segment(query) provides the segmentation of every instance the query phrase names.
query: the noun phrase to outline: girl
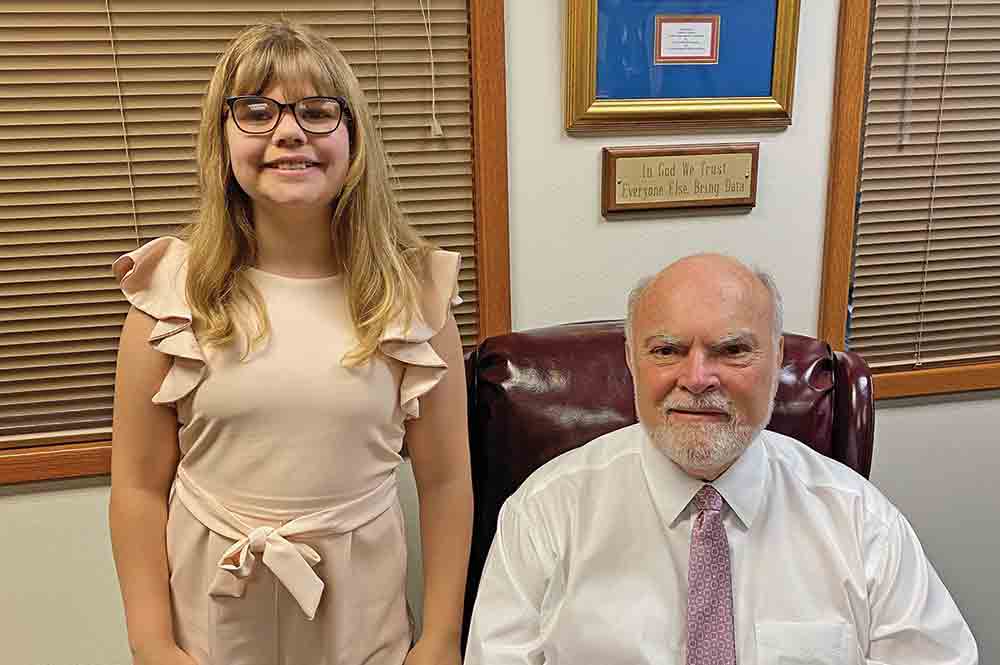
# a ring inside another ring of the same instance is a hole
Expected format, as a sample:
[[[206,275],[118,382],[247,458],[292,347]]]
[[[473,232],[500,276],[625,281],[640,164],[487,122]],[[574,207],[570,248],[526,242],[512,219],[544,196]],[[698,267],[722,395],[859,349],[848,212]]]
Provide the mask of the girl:
[[[458,332],[448,305],[456,302],[459,255],[432,249],[404,222],[390,188],[387,165],[359,84],[342,55],[328,41],[301,27],[282,22],[247,29],[230,44],[216,67],[204,101],[197,151],[203,205],[185,240],[162,237],[122,257],[112,266],[132,307],[122,330],[116,385],[110,515],[112,540],[135,662],[144,665],[441,665],[458,665],[461,612],[471,527],[471,499],[463,363]],[[394,479],[405,441],[418,486],[425,583],[423,635],[413,648],[404,591],[406,560],[403,520]]]

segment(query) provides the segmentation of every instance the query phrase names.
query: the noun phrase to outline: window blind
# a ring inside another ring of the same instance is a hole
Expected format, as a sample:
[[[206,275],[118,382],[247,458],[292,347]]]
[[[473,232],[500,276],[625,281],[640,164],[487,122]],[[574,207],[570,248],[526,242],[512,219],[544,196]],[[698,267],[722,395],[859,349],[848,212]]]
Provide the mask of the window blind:
[[[176,232],[197,210],[194,145],[202,93],[224,45],[246,25],[283,16],[319,30],[343,51],[363,84],[386,146],[401,207],[418,230],[437,245],[461,253],[460,291],[465,302],[455,312],[464,344],[475,343],[478,332],[473,206],[468,10],[466,0],[362,0],[276,2],[260,0],[175,0],[169,4],[150,0],[7,0],[0,5],[0,195],[0,448],[107,439],[110,429],[117,338],[128,308],[108,267],[116,257],[155,237]],[[444,136],[431,135],[432,107]]]
[[[981,362],[1000,358],[1000,0],[876,0],[866,107],[847,342],[849,348],[862,353],[875,372]]]

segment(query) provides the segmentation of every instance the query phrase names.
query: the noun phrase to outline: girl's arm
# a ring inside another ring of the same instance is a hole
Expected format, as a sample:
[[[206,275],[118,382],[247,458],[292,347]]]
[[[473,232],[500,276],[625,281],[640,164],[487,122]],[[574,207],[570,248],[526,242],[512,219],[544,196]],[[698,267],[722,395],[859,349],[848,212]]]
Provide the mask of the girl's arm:
[[[120,340],[116,375],[112,443],[110,518],[112,546],[125,609],[129,641],[136,663],[193,665],[193,661],[178,648],[175,642],[171,617],[166,550],[167,498],[179,458],[176,412],[171,408],[153,404],[151,400],[170,368],[171,358],[153,349],[147,342],[156,320],[133,307],[127,316]]]
[[[424,586],[422,635],[407,660],[407,665],[457,663],[461,662],[460,643],[463,605],[472,527],[472,495],[467,422],[465,372],[459,333],[454,318],[449,314],[445,327],[429,342],[448,366],[446,374],[432,390],[420,398],[420,418],[407,422],[406,443],[411,459],[419,497]]]

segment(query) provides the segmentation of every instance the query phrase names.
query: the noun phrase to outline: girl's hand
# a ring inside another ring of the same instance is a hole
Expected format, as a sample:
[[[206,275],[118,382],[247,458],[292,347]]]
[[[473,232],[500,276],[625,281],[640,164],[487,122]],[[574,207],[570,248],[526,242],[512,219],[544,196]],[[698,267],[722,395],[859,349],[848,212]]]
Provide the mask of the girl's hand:
[[[461,660],[460,646],[458,640],[441,640],[423,636],[410,651],[404,661],[404,665],[461,665]]]
[[[163,645],[146,650],[135,651],[133,665],[198,665],[189,655],[176,645]]]

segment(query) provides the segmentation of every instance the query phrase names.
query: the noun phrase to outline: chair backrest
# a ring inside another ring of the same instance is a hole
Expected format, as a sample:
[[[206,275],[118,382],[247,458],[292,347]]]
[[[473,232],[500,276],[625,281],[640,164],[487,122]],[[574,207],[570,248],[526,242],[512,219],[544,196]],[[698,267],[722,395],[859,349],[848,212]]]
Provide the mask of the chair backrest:
[[[492,541],[501,505],[532,472],[547,461],[601,435],[636,422],[631,375],[625,363],[623,324],[620,320],[559,325],[489,338],[465,357],[469,392],[469,421],[475,508],[475,521],[466,598],[466,630],[486,555]],[[784,363],[769,429],[792,436],[867,477],[870,471],[874,432],[872,384],[868,366],[858,354],[832,351],[828,345],[811,337],[784,334]]]

